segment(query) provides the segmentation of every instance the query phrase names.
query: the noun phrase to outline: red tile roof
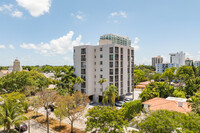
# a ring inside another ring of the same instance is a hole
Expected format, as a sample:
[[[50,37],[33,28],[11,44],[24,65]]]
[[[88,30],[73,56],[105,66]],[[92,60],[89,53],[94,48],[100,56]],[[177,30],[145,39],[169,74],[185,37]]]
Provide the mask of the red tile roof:
[[[176,112],[186,113],[191,111],[191,106],[187,106],[190,105],[186,102],[182,102],[183,104],[183,106],[182,107],[178,107],[178,101],[174,100],[167,100],[163,98],[159,98],[158,97],[151,99],[144,102],[141,104],[146,104],[150,106],[149,109],[150,110],[152,111],[161,110],[178,111]]]

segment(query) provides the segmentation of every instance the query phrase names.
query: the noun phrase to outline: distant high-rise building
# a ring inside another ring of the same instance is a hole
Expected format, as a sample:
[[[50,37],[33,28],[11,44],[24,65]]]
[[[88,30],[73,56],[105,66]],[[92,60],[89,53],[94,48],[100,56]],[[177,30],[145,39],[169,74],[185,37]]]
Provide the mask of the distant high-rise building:
[[[191,60],[188,58],[186,58],[185,63],[186,66],[192,66],[193,60]]]
[[[199,65],[200,67],[200,61],[195,61],[194,64],[194,66],[198,67]]]
[[[128,37],[124,37],[113,34],[101,35],[98,46],[87,45],[77,46],[74,47],[74,62],[75,72],[76,76],[80,76],[85,82],[80,85],[76,85],[75,89],[87,94],[91,100],[97,102],[101,102],[103,95],[102,95],[105,88],[111,85],[115,85],[118,89],[119,96],[123,96],[133,91],[134,87],[134,50],[131,46],[131,42]],[[109,80],[101,85],[97,82],[103,78]]]
[[[184,54],[181,50],[181,52],[174,53],[170,53],[170,63],[173,63],[174,65],[174,63],[179,65],[179,67],[183,65],[185,65],[185,52]]]
[[[158,73],[162,73],[168,68],[175,67],[177,68],[183,65],[185,65],[185,53],[183,53],[182,51],[180,52],[168,54],[170,55],[170,63],[160,63],[156,64],[156,72]]]
[[[13,61],[13,70],[14,72],[18,71],[22,71],[22,66],[21,68],[20,61],[18,59],[15,59],[14,63]]]
[[[156,64],[164,63],[163,62],[163,57],[159,56],[155,57],[152,57],[152,66],[156,66]]]

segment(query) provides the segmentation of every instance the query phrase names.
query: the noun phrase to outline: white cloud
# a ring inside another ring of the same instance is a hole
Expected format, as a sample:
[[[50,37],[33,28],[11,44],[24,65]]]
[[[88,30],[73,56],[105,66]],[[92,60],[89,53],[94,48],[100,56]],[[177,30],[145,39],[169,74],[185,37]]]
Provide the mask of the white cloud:
[[[45,15],[43,14],[48,13],[51,6],[51,1],[53,0],[16,0],[19,6],[20,6],[24,8],[29,11],[30,14],[35,17],[39,17],[41,15]]]
[[[0,49],[6,48],[5,45],[0,45]]]
[[[11,4],[7,5],[5,4],[1,6],[0,7],[0,11],[11,11],[13,7],[13,5]]]
[[[15,48],[11,43],[9,46],[10,49],[15,49]]]
[[[139,42],[140,41],[138,37],[135,37],[134,41],[132,45],[133,46],[135,51],[138,51],[139,50],[139,46],[137,45]]]
[[[118,12],[114,12],[110,13],[110,16],[113,17],[118,17],[127,18],[127,13],[124,11],[120,11]]]
[[[24,43],[19,47],[26,49],[30,49],[34,50],[39,53],[47,56],[56,55],[58,54],[63,55],[67,53],[68,52],[72,52],[74,46],[83,45],[85,44],[81,42],[82,37],[80,34],[79,36],[75,38],[75,40],[72,39],[74,35],[74,32],[72,31],[71,30],[68,34],[57,39],[52,40],[48,43],[45,43],[41,42],[40,44]]]
[[[13,7],[13,5],[11,4],[7,5],[3,5],[3,8],[9,10],[11,10]]]
[[[195,57],[193,56],[188,52],[185,52],[186,59],[187,58],[193,59]]]
[[[84,13],[80,11],[76,12],[78,13],[71,13],[71,16],[74,17],[79,20],[82,21],[86,18],[84,18]]]
[[[11,14],[14,18],[15,17],[21,18],[23,16],[23,12],[17,11],[15,11]]]

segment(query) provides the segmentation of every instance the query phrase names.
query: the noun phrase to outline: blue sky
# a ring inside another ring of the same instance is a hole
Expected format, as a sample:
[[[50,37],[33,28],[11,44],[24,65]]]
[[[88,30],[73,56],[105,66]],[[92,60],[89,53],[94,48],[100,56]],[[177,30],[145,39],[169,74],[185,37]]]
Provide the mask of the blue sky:
[[[121,35],[127,35],[132,41],[132,45],[135,46],[135,64],[151,64],[151,57],[161,55],[164,57],[165,62],[169,62],[169,53],[181,51],[184,51],[189,58],[200,61],[200,0],[194,0],[190,1],[186,0],[116,0],[103,0],[99,1],[95,0],[16,0],[0,0],[0,66],[11,65],[16,57],[20,60],[22,65],[43,65],[47,64],[52,65],[69,65],[73,64],[73,55],[72,50],[74,46],[86,44],[97,45],[100,35],[109,33],[113,33]]]

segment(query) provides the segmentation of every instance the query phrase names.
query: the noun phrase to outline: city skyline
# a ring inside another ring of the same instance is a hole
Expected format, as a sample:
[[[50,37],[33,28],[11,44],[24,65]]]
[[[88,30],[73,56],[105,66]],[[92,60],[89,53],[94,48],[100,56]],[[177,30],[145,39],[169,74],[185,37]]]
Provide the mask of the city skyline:
[[[169,53],[175,53],[181,51],[185,52],[187,57],[194,60],[200,60],[200,39],[198,39],[200,32],[200,28],[199,24],[200,20],[198,16],[200,2],[196,0],[192,2],[179,0],[175,1],[171,0],[162,2],[157,0],[149,1],[146,0],[142,2],[134,0],[120,1],[121,0],[109,1],[95,1],[90,0],[84,1],[79,0],[71,1],[66,1],[62,0],[58,1],[44,0],[40,1],[36,0],[29,0],[28,2],[25,0],[16,0],[10,1],[2,0],[0,3],[0,54],[0,66],[6,66],[11,65],[16,56],[20,60],[22,65],[43,65],[47,64],[52,65],[73,65],[73,46],[77,46],[85,44],[97,45],[101,35],[112,33],[124,36],[128,36],[132,42],[132,46],[135,46],[135,64],[145,64],[150,65],[152,57],[159,55],[163,56],[164,60],[163,62],[169,62]]]

